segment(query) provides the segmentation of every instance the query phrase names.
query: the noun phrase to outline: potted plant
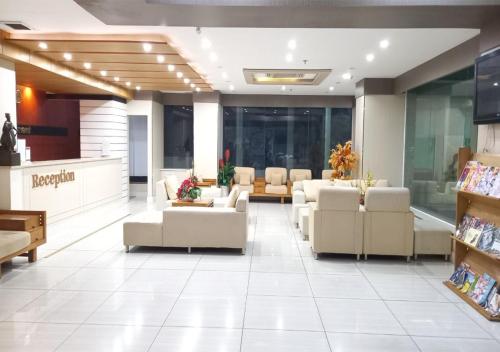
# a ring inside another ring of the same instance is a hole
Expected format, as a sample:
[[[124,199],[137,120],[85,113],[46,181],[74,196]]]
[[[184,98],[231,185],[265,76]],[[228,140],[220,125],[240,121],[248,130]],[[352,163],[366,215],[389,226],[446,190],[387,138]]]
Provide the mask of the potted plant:
[[[347,141],[344,146],[337,144],[336,148],[332,149],[329,161],[329,163],[333,169],[332,174],[332,179],[338,179],[347,180],[351,178],[352,174],[352,170],[356,167],[358,159],[358,155],[352,151],[352,141]]]
[[[224,159],[219,159],[219,167],[217,179],[219,187],[221,188],[223,196],[227,196],[230,184],[234,176],[234,166],[229,162],[230,156],[230,152],[227,148],[224,153]]]
[[[196,176],[192,175],[191,176],[183,181],[177,192],[177,198],[186,201],[193,201],[201,196],[201,190],[197,185],[198,180]]]
[[[364,180],[357,181],[357,182],[353,181],[352,185],[353,187],[357,187],[360,191],[360,204],[364,206],[365,196],[366,192],[369,187],[373,187],[375,185],[375,181],[373,177],[372,171],[368,171],[367,176]]]

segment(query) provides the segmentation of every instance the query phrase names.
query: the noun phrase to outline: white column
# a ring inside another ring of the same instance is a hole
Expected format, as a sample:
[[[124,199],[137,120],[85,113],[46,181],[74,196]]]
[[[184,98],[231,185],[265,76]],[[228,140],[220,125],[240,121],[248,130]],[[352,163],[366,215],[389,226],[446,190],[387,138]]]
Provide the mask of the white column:
[[[16,101],[16,86],[15,67],[14,63],[5,60],[0,58],[0,129],[5,119],[5,113],[9,113],[11,117],[11,121],[17,126]]]
[[[217,102],[193,102],[194,126],[194,159],[195,173],[204,178],[216,178],[218,169],[219,142],[219,138],[222,138],[220,126],[221,113],[220,115],[221,105]]]

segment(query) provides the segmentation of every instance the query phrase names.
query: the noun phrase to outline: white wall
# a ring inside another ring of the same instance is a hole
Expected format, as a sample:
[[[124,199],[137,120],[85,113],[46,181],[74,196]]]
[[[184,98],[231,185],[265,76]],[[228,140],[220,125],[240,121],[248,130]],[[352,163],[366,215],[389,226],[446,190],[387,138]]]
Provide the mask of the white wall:
[[[220,124],[221,126],[221,107],[218,103],[194,102],[193,106],[194,122],[194,163],[195,173],[203,178],[216,178],[218,170],[219,138],[222,138]]]
[[[380,179],[387,179],[391,186],[401,187],[403,182],[404,137],[405,109],[405,100],[404,95],[369,95],[357,99],[357,103],[356,116],[356,143],[355,150],[361,153],[361,162],[360,175],[366,176],[368,171],[372,172],[375,178]],[[362,132],[362,143],[359,136]],[[364,99],[362,103],[359,99]]]
[[[487,125],[478,125],[478,133],[477,152],[484,152],[496,154],[500,154],[500,124],[491,124]]]
[[[81,158],[94,157],[99,157],[102,155],[103,143],[109,143],[110,156],[122,158],[122,176],[121,180],[122,198],[129,198],[129,175],[128,152],[128,122],[126,104],[120,102],[109,100],[80,100],[80,132],[81,154]]]
[[[157,184],[155,183],[160,180],[162,176],[160,171],[164,166],[164,106],[161,104],[153,101],[152,104],[152,141],[152,147],[151,145],[152,153],[152,175],[153,195],[156,191],[156,187],[153,186]]]
[[[147,121],[146,117],[138,116],[133,116],[129,118],[129,172],[130,176],[147,176]]]
[[[0,126],[3,125],[5,118],[5,113],[10,113],[11,119],[15,126],[17,126],[16,101],[16,88],[15,67],[13,63],[9,61],[4,60],[0,58]]]
[[[360,159],[359,160],[358,167],[354,176],[357,177],[362,177],[362,166],[363,150],[364,132],[363,127],[364,129],[364,96],[356,98],[356,106],[355,117],[353,122],[354,132],[354,139],[353,137],[354,143],[354,150],[358,155]]]

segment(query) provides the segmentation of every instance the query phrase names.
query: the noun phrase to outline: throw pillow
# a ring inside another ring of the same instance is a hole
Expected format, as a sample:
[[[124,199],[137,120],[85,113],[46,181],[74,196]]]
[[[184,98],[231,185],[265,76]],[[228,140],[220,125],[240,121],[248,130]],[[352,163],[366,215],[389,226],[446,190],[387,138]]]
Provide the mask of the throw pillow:
[[[235,188],[233,188],[229,194],[225,205],[226,208],[235,208],[238,196],[238,190]]]
[[[250,185],[250,175],[248,174],[240,174],[240,180],[239,184],[243,186],[247,186]]]
[[[180,185],[179,184],[176,176],[172,175],[168,176],[165,182],[168,198],[171,200],[177,200],[177,191]]]
[[[271,177],[271,185],[274,186],[278,186],[282,185],[282,175],[279,173],[273,173]]]

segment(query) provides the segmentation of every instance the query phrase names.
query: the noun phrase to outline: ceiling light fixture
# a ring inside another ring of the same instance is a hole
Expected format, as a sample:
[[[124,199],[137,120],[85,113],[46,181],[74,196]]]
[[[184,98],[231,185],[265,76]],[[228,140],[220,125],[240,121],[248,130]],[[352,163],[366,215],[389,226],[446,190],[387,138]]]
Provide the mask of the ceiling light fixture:
[[[38,47],[43,50],[47,50],[48,48],[48,47],[47,43],[43,42],[39,42]]]
[[[385,39],[383,40],[381,40],[379,44],[380,48],[384,49],[388,48],[390,44],[389,40]]]
[[[157,55],[157,62],[159,63],[163,63],[165,61],[165,57],[162,55]]]
[[[184,80],[183,80],[185,84],[189,84],[190,83],[190,79],[188,78],[184,78]]]
[[[92,64],[89,62],[85,62],[84,61],[83,66],[85,69],[90,69],[92,68]]]
[[[216,53],[215,52],[211,52],[209,56],[210,60],[213,62],[217,61],[218,59],[218,57]]]
[[[190,86],[191,88],[195,88],[197,86],[193,83],[191,83]]]
[[[286,86],[284,85],[282,85],[281,88],[282,91],[285,91],[286,90]]]
[[[143,43],[143,50],[146,52],[150,52],[152,49],[152,45],[149,43]]]
[[[116,82],[120,81],[120,79],[117,75],[116,77],[115,75],[114,80]]]
[[[196,87],[196,92],[200,92],[201,89],[198,87]]]
[[[101,76],[107,76],[107,71],[103,70],[100,71]]]
[[[183,77],[183,73],[181,72],[177,72],[176,74],[177,78],[182,78]]]
[[[292,39],[288,41],[288,47],[291,51],[292,50],[296,49],[296,40],[294,39]]]
[[[131,82],[129,81],[127,81],[126,84],[126,86],[130,87],[131,86]]]
[[[330,86],[329,89],[330,92],[334,90],[334,87],[332,86]]]
[[[293,55],[291,53],[287,53],[285,57],[285,60],[288,62],[292,62],[293,60]]]
[[[72,54],[67,52],[63,54],[64,59],[67,61],[73,60],[72,59]]]
[[[211,48],[212,44],[210,40],[209,39],[204,37],[205,38],[202,38],[201,42],[201,46],[203,49],[207,49]]]
[[[227,79],[228,78],[228,74],[226,72],[222,72],[222,77],[223,79]]]
[[[499,84],[498,82],[494,82],[496,83],[492,83],[494,84],[492,85],[496,87],[500,85]]]
[[[229,87],[230,91],[234,91],[235,89],[234,85],[230,85]]]
[[[175,65],[170,64],[168,66],[167,64],[167,69],[170,73],[171,72],[175,70]]]
[[[373,53],[370,53],[366,55],[366,59],[368,62],[372,62],[373,61],[375,57]]]
[[[136,90],[139,91],[141,90],[141,86],[136,86]]]
[[[352,74],[348,72],[347,72],[343,74],[342,73],[342,77],[344,80],[348,80],[352,79]]]

